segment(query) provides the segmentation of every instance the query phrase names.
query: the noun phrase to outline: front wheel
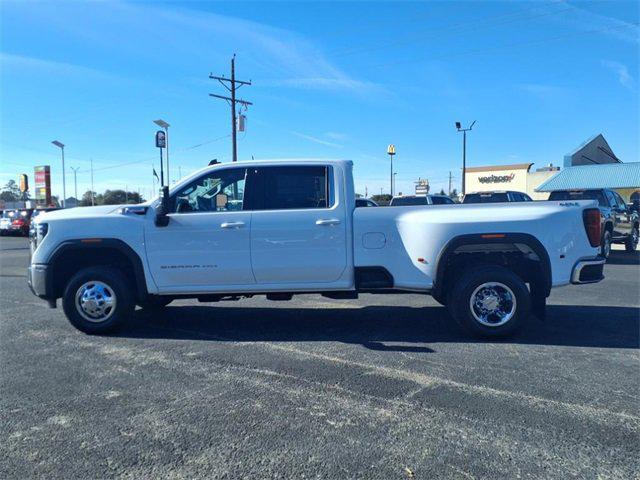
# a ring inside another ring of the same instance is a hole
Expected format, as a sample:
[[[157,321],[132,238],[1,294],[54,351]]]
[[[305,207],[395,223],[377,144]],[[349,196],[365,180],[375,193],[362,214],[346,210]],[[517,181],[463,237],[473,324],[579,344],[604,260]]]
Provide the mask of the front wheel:
[[[463,274],[453,287],[448,304],[451,315],[461,326],[475,335],[487,337],[501,337],[512,334],[518,329],[529,319],[531,306],[530,293],[522,279],[509,270],[500,266],[488,265],[475,267]]]
[[[129,281],[119,270],[109,267],[98,266],[86,268],[75,274],[68,283],[64,292],[62,302],[64,311],[70,323],[83,332],[90,334],[102,334],[112,332],[128,319],[134,307],[134,301]]]
[[[632,230],[630,235],[625,242],[625,249],[627,252],[631,252],[635,251],[638,245],[639,239],[639,229],[638,225],[635,225]]]

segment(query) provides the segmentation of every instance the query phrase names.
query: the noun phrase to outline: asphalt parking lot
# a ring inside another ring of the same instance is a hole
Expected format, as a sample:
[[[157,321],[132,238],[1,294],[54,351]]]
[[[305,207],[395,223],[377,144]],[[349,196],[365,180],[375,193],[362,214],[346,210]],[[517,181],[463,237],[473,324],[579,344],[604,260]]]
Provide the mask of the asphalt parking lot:
[[[546,321],[533,320],[527,330],[505,342],[484,342],[470,339],[447,320],[445,310],[428,297],[417,295],[378,296],[364,295],[358,301],[330,300],[311,295],[296,297],[292,302],[270,302],[263,298],[216,304],[178,301],[156,316],[138,311],[132,323],[114,337],[89,337],[70,327],[60,308],[52,310],[28,291],[25,275],[28,252],[25,238],[0,239],[0,315],[1,369],[0,478],[302,478],[368,479],[499,478],[638,478],[640,474],[640,359],[639,354],[640,255],[614,251],[601,284],[554,289]]]

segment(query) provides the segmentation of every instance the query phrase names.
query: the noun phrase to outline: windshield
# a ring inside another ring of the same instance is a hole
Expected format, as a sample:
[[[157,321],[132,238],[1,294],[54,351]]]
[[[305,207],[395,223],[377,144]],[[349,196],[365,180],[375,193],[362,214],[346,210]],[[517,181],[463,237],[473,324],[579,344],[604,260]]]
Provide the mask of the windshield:
[[[390,205],[393,206],[402,206],[423,205],[428,205],[427,197],[399,197],[397,198],[393,198]]]
[[[473,194],[469,194],[464,197],[463,203],[495,203],[508,202],[508,197],[506,193],[492,193],[482,194],[477,193]]]
[[[576,200],[597,200],[600,206],[608,206],[601,190],[585,190],[583,191],[561,191],[551,192],[549,199],[551,201]]]

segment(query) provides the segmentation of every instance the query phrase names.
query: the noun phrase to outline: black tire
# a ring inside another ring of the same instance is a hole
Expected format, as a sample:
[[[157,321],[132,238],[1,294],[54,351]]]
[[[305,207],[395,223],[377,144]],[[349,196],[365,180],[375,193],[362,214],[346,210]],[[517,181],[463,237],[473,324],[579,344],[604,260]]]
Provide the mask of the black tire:
[[[625,244],[625,250],[628,252],[634,252],[637,248],[640,235],[637,223],[633,228],[630,236],[626,239]]]
[[[524,325],[530,317],[531,305],[530,293],[522,279],[508,269],[496,265],[474,266],[462,275],[455,284],[450,294],[448,304],[451,315],[462,328],[477,336],[496,338],[503,337],[514,333]],[[479,307],[473,308],[471,304],[472,297],[479,301],[480,296],[487,296],[487,302],[498,301],[497,307],[509,309],[509,315],[503,315],[503,318],[509,317],[502,324],[498,315],[494,314],[484,317],[480,313]],[[504,295],[489,295],[485,292],[499,293]],[[485,319],[484,323],[476,316]]]
[[[103,334],[115,331],[120,326],[128,319],[135,306],[133,291],[130,281],[118,269],[104,266],[97,266],[82,269],[72,277],[65,288],[62,300],[63,309],[70,323],[78,329],[88,334]],[[100,299],[110,298],[113,303],[115,299],[115,306],[107,310],[103,315],[105,319],[101,321],[99,317],[92,321],[84,317],[89,317],[89,313],[83,311],[80,305],[82,296],[76,302],[76,297],[81,294],[80,288],[89,296],[87,301],[91,301],[92,291],[100,289],[106,294],[97,294],[95,303],[88,304],[86,308],[90,309],[95,305],[100,308]]]
[[[165,307],[170,304],[174,299],[170,297],[151,295],[146,298],[143,303],[139,303],[140,308],[151,311],[159,310]]]
[[[602,242],[601,246],[600,253],[603,258],[608,259],[611,251],[612,239],[611,231],[608,228],[604,233],[602,238]]]

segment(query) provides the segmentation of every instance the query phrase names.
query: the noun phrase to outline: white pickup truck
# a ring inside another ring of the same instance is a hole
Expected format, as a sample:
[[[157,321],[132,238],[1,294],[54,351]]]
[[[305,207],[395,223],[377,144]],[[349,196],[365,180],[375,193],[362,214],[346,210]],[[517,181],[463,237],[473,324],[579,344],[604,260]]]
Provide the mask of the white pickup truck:
[[[592,201],[356,208],[351,161],[286,161],[224,163],[204,168],[169,189],[165,186],[160,197],[143,205],[86,207],[55,211],[38,216],[31,240],[32,255],[27,278],[33,293],[55,307],[58,297],[71,324],[87,333],[105,333],[121,325],[138,305],[143,308],[162,308],[176,298],[195,298],[206,303],[262,295],[272,300],[287,300],[298,293],[317,293],[329,298],[356,299],[359,293],[425,292],[447,307],[454,319],[477,335],[498,336],[509,334],[526,322],[532,312],[543,317],[546,299],[554,286],[602,281],[604,260],[597,255],[601,236],[600,212]]]

